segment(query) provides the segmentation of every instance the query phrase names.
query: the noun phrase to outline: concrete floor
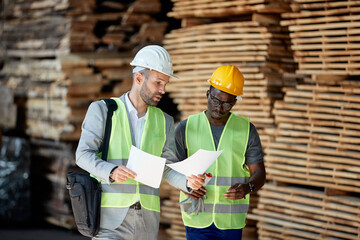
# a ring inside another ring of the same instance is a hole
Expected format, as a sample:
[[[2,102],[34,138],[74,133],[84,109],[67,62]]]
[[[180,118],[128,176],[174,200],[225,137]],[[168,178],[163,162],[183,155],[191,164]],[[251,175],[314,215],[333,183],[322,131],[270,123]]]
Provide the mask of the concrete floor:
[[[65,240],[63,239],[70,240],[89,240],[90,238],[82,236],[81,234],[76,231],[73,231],[66,229],[53,226],[43,226],[41,227],[20,227],[18,228],[12,227],[9,229],[0,229],[0,239],[3,240]],[[167,240],[168,238],[164,230],[160,230],[158,240]]]
[[[3,240],[65,240],[63,239],[70,240],[89,240],[90,238],[85,237],[78,233],[64,229],[50,228],[41,228],[27,229],[23,229],[19,228],[21,229],[1,229],[0,232],[0,239]]]

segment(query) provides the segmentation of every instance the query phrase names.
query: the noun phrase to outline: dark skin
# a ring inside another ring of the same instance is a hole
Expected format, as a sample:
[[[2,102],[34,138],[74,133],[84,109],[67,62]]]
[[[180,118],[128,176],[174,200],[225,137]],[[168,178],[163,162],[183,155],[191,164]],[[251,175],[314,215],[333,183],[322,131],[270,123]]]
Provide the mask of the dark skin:
[[[210,124],[214,126],[225,126],[226,123],[231,113],[230,112],[232,107],[236,102],[236,96],[227,93],[215,88],[211,88],[211,93],[209,89],[207,92],[207,110],[205,113],[208,119]],[[251,176],[249,181],[252,181],[253,190],[256,191],[260,189],[265,183],[266,173],[264,163],[260,163],[254,164],[248,166]],[[237,183],[229,188],[224,195],[224,197],[231,200],[235,200],[244,198],[250,192],[250,188],[248,184],[243,184]],[[199,190],[195,190],[190,194],[184,192],[187,196],[191,198],[196,200],[200,198],[206,194],[206,190],[203,186]],[[224,109],[224,103],[230,103],[226,105],[232,105],[230,109]],[[220,102],[222,104],[217,104]]]

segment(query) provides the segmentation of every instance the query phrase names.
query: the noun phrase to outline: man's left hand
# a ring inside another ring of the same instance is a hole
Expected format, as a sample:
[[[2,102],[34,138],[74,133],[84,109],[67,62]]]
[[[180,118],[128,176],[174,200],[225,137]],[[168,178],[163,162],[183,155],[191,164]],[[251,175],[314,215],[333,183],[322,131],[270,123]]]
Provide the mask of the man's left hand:
[[[199,189],[204,185],[205,181],[205,176],[201,174],[200,174],[196,176],[194,175],[188,176],[186,177],[187,181],[187,182],[186,186],[189,187],[194,190],[198,190]]]
[[[245,184],[240,184],[238,183],[229,188],[225,194],[225,198],[232,200],[234,200],[241,199],[245,197],[248,191],[247,190],[247,185]]]
[[[206,189],[203,187],[202,187],[198,190],[194,190],[190,193],[187,193],[183,191],[184,194],[193,199],[197,200],[202,197],[206,194]]]

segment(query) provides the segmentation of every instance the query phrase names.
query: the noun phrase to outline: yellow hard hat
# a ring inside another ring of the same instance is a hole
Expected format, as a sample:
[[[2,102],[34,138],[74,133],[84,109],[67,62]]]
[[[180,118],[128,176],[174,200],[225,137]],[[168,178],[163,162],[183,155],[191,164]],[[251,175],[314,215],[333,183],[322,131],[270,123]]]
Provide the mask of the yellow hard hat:
[[[212,86],[224,92],[237,96],[242,96],[243,94],[244,78],[242,73],[235,66],[231,65],[223,65],[225,66],[218,67],[214,72],[210,79],[208,81]]]

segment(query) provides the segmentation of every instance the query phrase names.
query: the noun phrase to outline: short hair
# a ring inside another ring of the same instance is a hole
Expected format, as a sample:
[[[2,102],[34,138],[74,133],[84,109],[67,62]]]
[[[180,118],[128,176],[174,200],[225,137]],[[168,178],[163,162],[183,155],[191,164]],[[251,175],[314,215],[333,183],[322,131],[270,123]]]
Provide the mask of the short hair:
[[[142,74],[144,76],[145,80],[145,82],[148,78],[150,73],[150,69],[144,68],[139,68],[136,66],[134,66],[133,69],[133,78],[135,78],[135,74],[138,72]],[[138,68],[138,70],[135,69]]]

